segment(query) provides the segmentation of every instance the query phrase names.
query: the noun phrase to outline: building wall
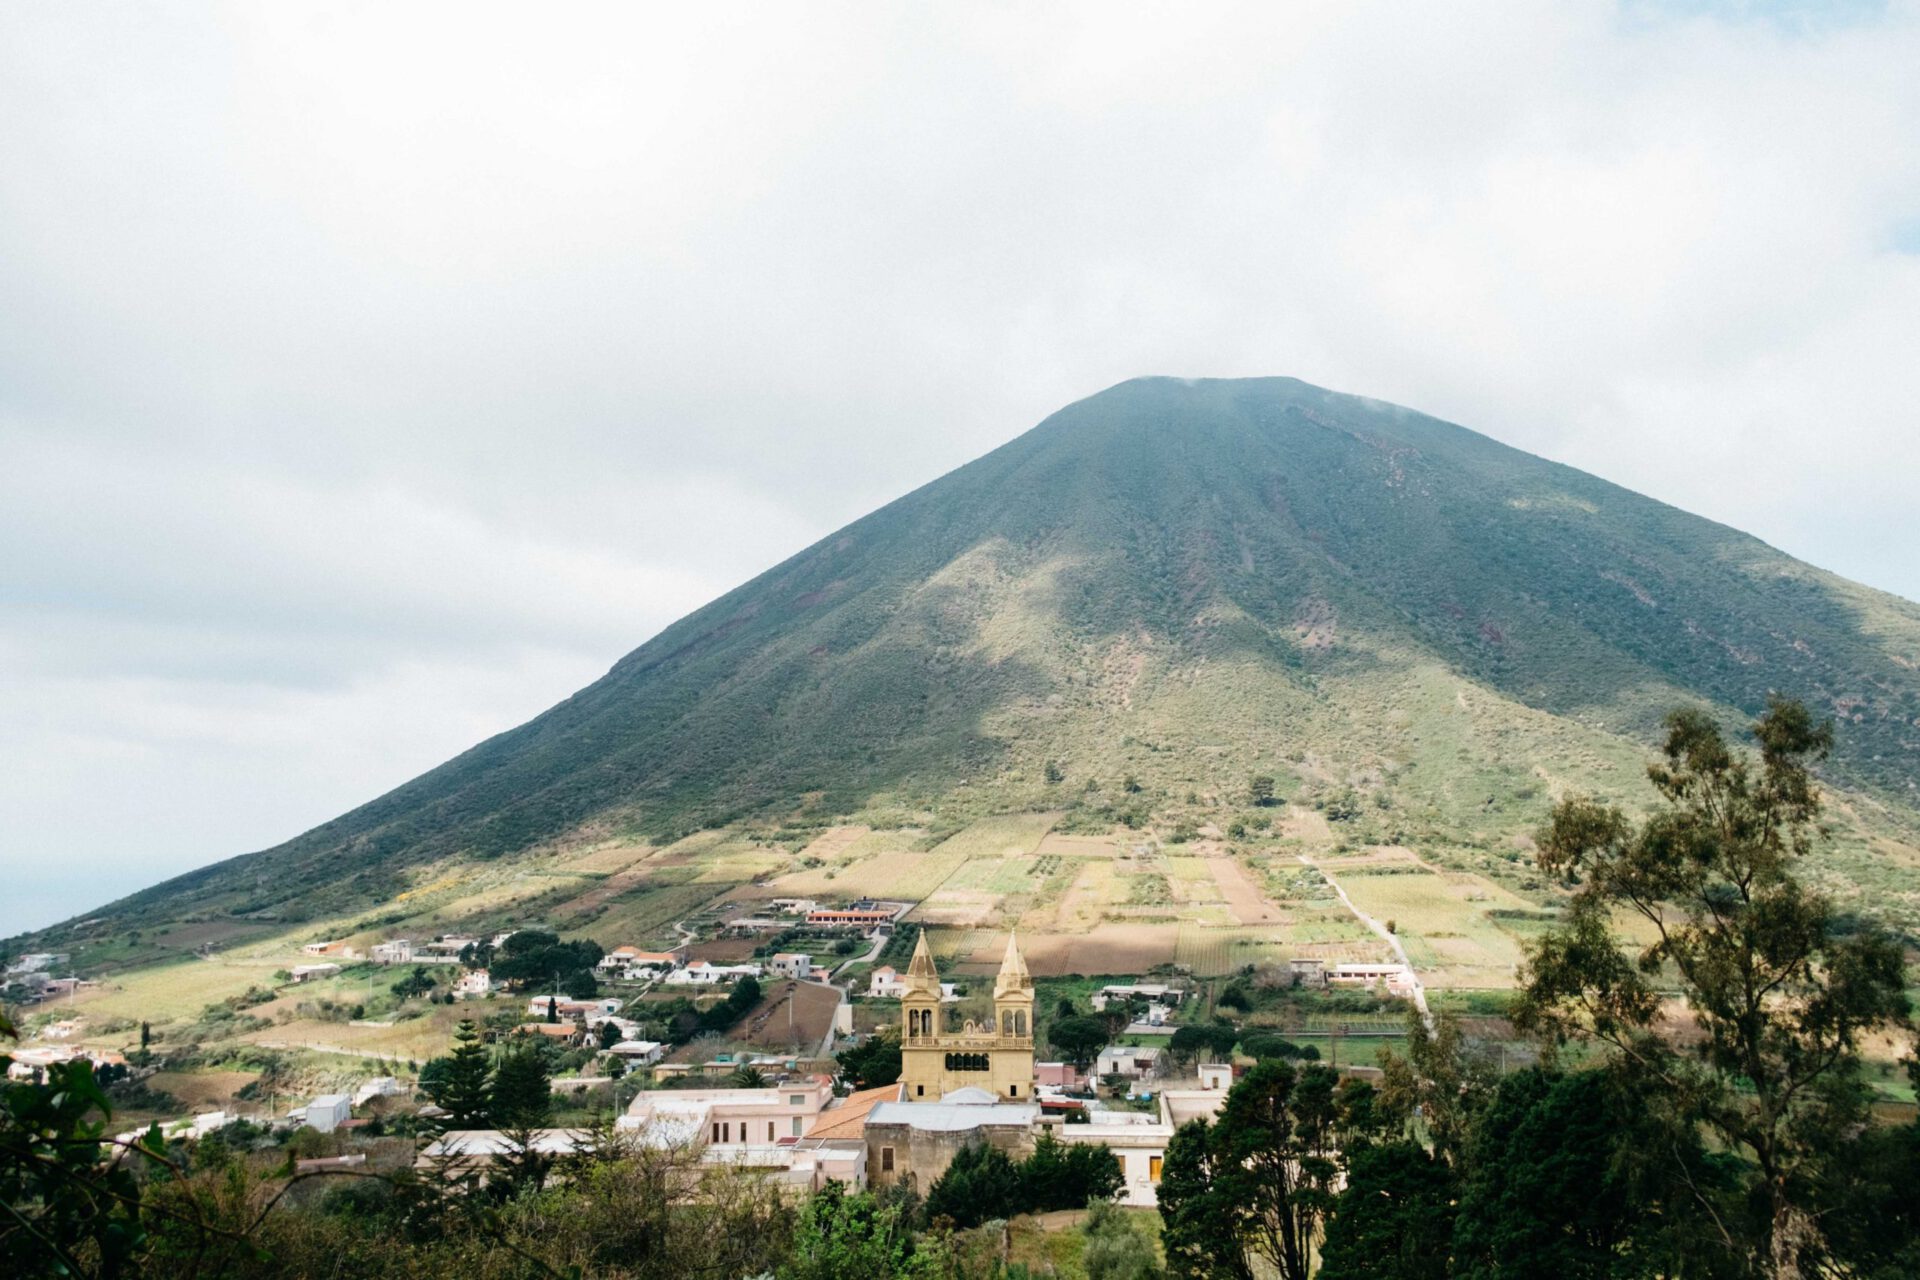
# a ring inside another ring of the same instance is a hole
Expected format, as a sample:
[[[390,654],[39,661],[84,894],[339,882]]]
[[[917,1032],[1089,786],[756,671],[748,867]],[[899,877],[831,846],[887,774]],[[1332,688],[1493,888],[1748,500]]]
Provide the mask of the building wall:
[[[1030,1126],[987,1126],[958,1130],[923,1130],[900,1124],[868,1125],[865,1131],[867,1148],[866,1171],[870,1186],[881,1187],[909,1181],[922,1195],[946,1170],[961,1147],[984,1141],[1000,1148],[1015,1160],[1025,1159],[1034,1149],[1034,1134]]]
[[[969,1038],[965,1033],[936,1034],[930,1043],[903,1044],[901,1081],[906,1085],[905,1101],[933,1102],[956,1090],[970,1087],[984,1089],[1001,1101],[1030,1101],[1034,1082],[1034,1054],[1030,1037]],[[984,1070],[961,1064],[985,1059]]]

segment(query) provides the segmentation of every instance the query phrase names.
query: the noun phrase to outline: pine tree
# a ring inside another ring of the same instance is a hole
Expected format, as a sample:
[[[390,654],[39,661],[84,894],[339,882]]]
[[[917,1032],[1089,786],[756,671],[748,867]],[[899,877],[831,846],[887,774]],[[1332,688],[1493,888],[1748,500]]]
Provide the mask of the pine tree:
[[[492,1127],[492,1074],[486,1049],[480,1042],[477,1029],[471,1020],[462,1020],[456,1027],[453,1052],[428,1064],[430,1068],[438,1064],[438,1070],[422,1072],[423,1084],[435,1104],[447,1113],[443,1123],[450,1129],[475,1129]]]
[[[494,1071],[491,1090],[491,1106],[495,1124],[501,1127],[537,1127],[546,1123],[551,1113],[551,1085],[546,1061],[536,1045],[522,1043],[502,1052]]]

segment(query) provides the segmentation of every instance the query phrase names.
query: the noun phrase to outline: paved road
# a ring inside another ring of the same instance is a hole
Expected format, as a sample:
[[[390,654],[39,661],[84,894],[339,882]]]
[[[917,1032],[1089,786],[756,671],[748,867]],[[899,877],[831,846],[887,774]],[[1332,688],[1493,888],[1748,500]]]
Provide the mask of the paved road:
[[[1318,867],[1311,855],[1299,854],[1297,859],[1306,866],[1319,870],[1349,911],[1366,927],[1387,942],[1407,972],[1412,985],[1414,1002],[1430,1029],[1434,1025],[1424,989],[1400,939],[1380,922],[1360,910],[1352,901],[1335,877]]]
[[[844,961],[833,970],[833,976],[838,977],[841,972],[854,965],[873,960],[879,953],[890,939],[891,933],[876,933],[872,945],[865,954],[851,957]]]

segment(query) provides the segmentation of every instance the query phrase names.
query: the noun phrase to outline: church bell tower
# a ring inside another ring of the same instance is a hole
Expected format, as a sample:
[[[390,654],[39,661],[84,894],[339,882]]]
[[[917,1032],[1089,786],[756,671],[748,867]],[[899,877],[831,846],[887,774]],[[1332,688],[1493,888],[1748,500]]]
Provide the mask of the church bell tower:
[[[1030,976],[1015,939],[1011,936],[994,984],[992,1016],[983,1023],[970,1020],[959,1031],[944,1030],[941,1023],[941,986],[923,930],[907,973],[902,998],[902,1081],[908,1102],[935,1102],[961,1089],[978,1090],[1001,1102],[1028,1102],[1033,1095],[1033,991]]]

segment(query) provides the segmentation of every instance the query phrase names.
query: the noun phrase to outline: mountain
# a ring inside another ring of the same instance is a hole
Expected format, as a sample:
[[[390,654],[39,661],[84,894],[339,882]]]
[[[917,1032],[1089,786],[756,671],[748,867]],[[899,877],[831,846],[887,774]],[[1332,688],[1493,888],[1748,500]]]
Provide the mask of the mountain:
[[[1350,793],[1375,805],[1382,837],[1481,844],[1525,830],[1559,789],[1630,790],[1662,711],[1686,700],[1751,717],[1773,690],[1804,698],[1843,722],[1830,774],[1872,831],[1912,831],[1920,752],[1920,607],[1798,562],[1749,536],[1419,413],[1282,378],[1235,380],[1138,379],[1069,405],[1014,441],[853,523],[664,630],[562,705],[281,846],[183,876],[113,906],[108,918],[214,910],[295,918],[390,897],[428,860],[500,858],[584,831],[624,831],[660,840],[730,823],[776,837],[839,814],[892,813],[939,830],[994,809],[1059,809],[1069,824],[1202,822],[1264,771],[1295,799]]]

